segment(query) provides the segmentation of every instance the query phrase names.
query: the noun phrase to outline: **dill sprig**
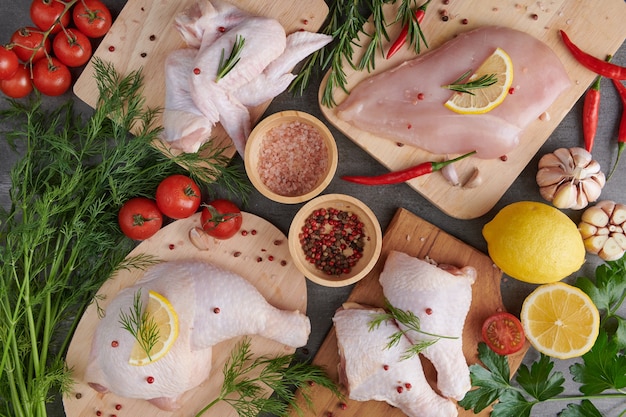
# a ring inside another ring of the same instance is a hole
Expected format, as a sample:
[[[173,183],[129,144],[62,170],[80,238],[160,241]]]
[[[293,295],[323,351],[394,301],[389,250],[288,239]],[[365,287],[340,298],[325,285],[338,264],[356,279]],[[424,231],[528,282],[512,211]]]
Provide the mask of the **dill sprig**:
[[[288,416],[290,409],[296,410],[298,414],[302,414],[302,408],[297,403],[294,389],[299,390],[305,401],[307,407],[311,408],[313,404],[309,391],[312,384],[331,390],[339,399],[343,396],[334,382],[329,378],[321,367],[309,363],[297,362],[294,355],[286,355],[269,358],[265,356],[253,358],[250,339],[246,337],[236,345],[223,369],[224,379],[219,395],[195,415],[199,417],[217,403],[223,401],[232,406],[237,412],[240,417],[254,417],[263,412],[282,417]],[[267,397],[268,390],[272,391],[273,395]]]
[[[218,66],[218,70],[216,78],[216,82],[218,81],[230,72],[239,61],[241,53],[245,44],[245,39],[242,35],[237,35],[229,56],[225,59],[225,51],[226,50],[222,49],[220,59]]]
[[[428,336],[432,337],[432,339],[426,339],[412,344],[402,356],[403,359],[407,359],[418,354],[441,339],[458,339],[458,337],[433,334],[422,330],[419,317],[409,310],[406,311],[395,307],[386,301],[386,307],[387,312],[376,314],[369,324],[369,330],[372,331],[376,329],[383,323],[387,321],[394,321],[403,325],[407,329],[402,329],[394,333],[389,337],[389,341],[385,348],[389,349],[397,345],[400,341],[408,332],[413,331]]]
[[[133,299],[133,304],[129,309],[129,313],[120,312],[119,322],[125,330],[127,330],[135,339],[146,354],[149,361],[152,361],[150,353],[159,340],[160,336],[159,329],[154,317],[149,314],[145,311],[141,295],[141,288],[135,292]]]
[[[463,82],[472,72],[471,68],[463,74],[458,78],[450,84],[442,86],[443,87],[457,92],[471,94],[469,95],[474,95],[473,90],[485,88],[494,84],[498,81],[496,74],[486,74],[472,80],[471,79],[465,82]]]

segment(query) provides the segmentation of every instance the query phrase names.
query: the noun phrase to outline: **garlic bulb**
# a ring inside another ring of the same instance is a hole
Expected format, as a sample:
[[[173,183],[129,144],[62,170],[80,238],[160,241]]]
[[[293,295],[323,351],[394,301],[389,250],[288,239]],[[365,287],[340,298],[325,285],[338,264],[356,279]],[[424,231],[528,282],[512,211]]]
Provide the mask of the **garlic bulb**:
[[[586,250],[608,261],[620,259],[626,251],[626,205],[613,202],[609,200],[604,200],[585,210],[582,215],[578,228],[583,239]]]
[[[560,148],[540,158],[536,180],[540,188],[540,193],[545,200],[551,201],[554,206],[561,209],[583,209],[591,202],[597,201],[606,182],[604,173],[600,169],[600,164],[592,159],[592,155],[584,149],[579,147],[572,148]]]

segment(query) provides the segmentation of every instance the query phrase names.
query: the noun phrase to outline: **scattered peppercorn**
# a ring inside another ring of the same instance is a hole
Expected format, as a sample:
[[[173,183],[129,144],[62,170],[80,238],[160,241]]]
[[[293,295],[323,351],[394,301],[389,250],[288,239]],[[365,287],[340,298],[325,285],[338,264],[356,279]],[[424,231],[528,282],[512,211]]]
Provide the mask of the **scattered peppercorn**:
[[[287,261],[285,260],[281,260],[280,264],[281,266],[285,266],[287,265]]]
[[[156,36],[153,34],[154,35],[150,35],[149,40],[152,41],[156,40]]]
[[[115,407],[116,410],[121,410],[122,406],[121,404],[116,404]]]
[[[113,340],[111,343],[111,345],[114,349],[115,348],[119,346],[119,342],[117,340]]]
[[[258,262],[262,262],[263,258],[262,260],[262,257],[257,257],[256,261]]]
[[[224,26],[220,26],[219,28],[218,26],[218,32],[223,33],[227,30],[226,29]]]
[[[150,384],[154,383],[154,379],[155,380],[153,376],[149,376],[146,378],[146,382],[149,384]]]
[[[405,145],[402,143],[398,142],[395,144],[399,147],[403,147]]]
[[[383,368],[385,371],[389,370],[389,365],[385,364],[384,366],[383,364]]]
[[[236,257],[240,257],[242,253],[239,251],[237,251],[233,253],[233,256]]]
[[[302,23],[305,25],[309,25],[307,24],[309,23],[307,19],[303,19]]]
[[[347,408],[347,404],[343,402],[342,401],[339,405],[339,406],[342,410],[346,410]]]
[[[506,161],[508,160],[508,156],[506,155],[502,155],[500,158],[501,161]]]
[[[410,390],[412,388],[412,384],[407,382],[407,383],[404,384],[405,388],[408,390]]]
[[[193,69],[193,73],[196,75],[199,75],[201,72],[200,68],[196,67]]]
[[[424,93],[418,93],[417,98],[419,100],[424,100],[425,96],[424,97]]]
[[[425,312],[427,315],[431,315],[433,312],[431,308],[427,308],[426,307]]]
[[[449,18],[447,15],[445,15],[441,17],[442,21],[446,22],[447,20],[448,22]]]
[[[81,399],[82,397],[82,393],[79,392],[75,394],[75,398],[77,399]]]
[[[147,53],[143,52],[139,55],[143,58],[145,58],[147,55]]]
[[[283,241],[281,240],[274,240],[273,244],[277,246],[281,245]]]
[[[174,244],[169,244],[169,246],[168,246],[170,250],[172,250],[176,247],[175,246]]]
[[[469,22],[467,18],[465,18],[461,20],[461,22],[463,25],[467,25]]]
[[[268,256],[268,261],[273,261],[274,259],[275,258],[271,255]]]
[[[531,13],[531,18],[534,20],[538,20],[539,16],[535,13],[533,13],[532,15]]]
[[[246,230],[242,230],[241,233],[242,236],[246,236],[248,235],[248,231]]]
[[[99,410],[96,411],[96,416],[101,416],[102,414],[103,413]]]
[[[257,232],[254,228],[252,231],[251,229],[251,234],[254,235],[258,234],[257,233]]]
[[[401,394],[404,390],[405,389],[401,386],[398,386],[396,389],[399,394]]]
[[[115,50],[115,46],[111,45],[111,47],[110,45],[108,49],[110,52],[114,52]]]
[[[221,311],[219,307],[215,307],[213,310],[214,314],[219,314]]]

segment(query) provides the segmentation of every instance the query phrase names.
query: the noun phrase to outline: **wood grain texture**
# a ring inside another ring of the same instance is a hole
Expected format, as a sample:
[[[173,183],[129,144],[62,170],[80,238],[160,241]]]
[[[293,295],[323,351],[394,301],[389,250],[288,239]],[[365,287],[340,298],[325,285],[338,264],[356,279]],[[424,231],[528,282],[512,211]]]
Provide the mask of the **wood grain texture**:
[[[494,25],[510,27],[530,34],[546,43],[561,59],[572,82],[572,87],[561,95],[548,110],[549,120],[537,120],[526,129],[520,139],[520,145],[508,155],[507,161],[491,160],[468,159],[455,164],[462,182],[467,180],[475,168],[479,169],[482,185],[469,189],[451,186],[441,175],[430,175],[411,180],[408,184],[448,215],[462,219],[476,218],[491,210],[595,78],[595,74],[578,64],[572,57],[561,41],[559,30],[564,29],[581,48],[601,58],[618,50],[626,37],[626,3],[622,0],[607,0],[602,2],[602,7],[596,7],[585,0],[566,0],[532,1],[508,0],[474,2],[464,1],[452,1],[447,5],[432,2],[428,7],[422,27],[431,50],[438,47],[458,34],[481,26]],[[389,170],[398,170],[429,160],[443,158],[417,148],[407,146],[399,147],[396,142],[381,138],[361,130],[339,119],[333,109],[321,105],[323,113],[330,122]],[[377,56],[375,73],[379,73],[415,56],[406,46],[389,60]],[[372,74],[365,71],[356,71],[344,63],[349,89]],[[389,21],[393,21],[398,4],[387,6],[385,15]],[[400,30],[400,24],[387,28],[390,39],[395,40]],[[340,89],[336,89],[334,96],[337,103],[341,103],[347,95]],[[440,13],[445,9],[448,15],[448,21],[442,21]],[[353,58],[357,63],[362,54],[358,50]],[[359,43],[364,47],[369,42],[362,38]],[[371,25],[366,23],[365,32],[371,32]],[[325,84],[325,79],[320,89],[320,96]],[[467,18],[467,25],[461,22]]]
[[[477,279],[472,289],[472,304],[466,320],[463,335],[463,350],[468,364],[478,363],[477,346],[481,339],[481,329],[483,321],[493,313],[504,310],[500,290],[501,271],[495,267],[489,257],[406,210],[401,208],[396,213],[384,234],[382,253],[378,263],[370,273],[354,287],[347,301],[379,307],[384,306],[384,296],[378,279],[390,250],[400,251],[423,259],[428,257],[438,263],[445,263],[460,267],[469,265],[475,267],[478,273]],[[339,400],[326,390],[313,386],[311,396],[314,400],[314,409],[306,412],[304,417],[317,417],[329,412],[342,417],[372,416],[401,417],[405,414],[383,402],[372,401],[362,402],[346,400],[347,409],[341,409]],[[314,359],[314,363],[324,367],[335,381],[338,381],[337,366],[339,362],[337,343],[334,328],[332,328]],[[527,342],[523,349],[509,358],[512,374],[516,371],[529,347]],[[427,360],[423,359],[424,368],[428,381],[434,384],[436,380],[436,373],[433,366]],[[471,411],[467,411],[459,407],[459,415],[468,417],[476,415]],[[490,410],[485,410],[481,415],[487,416]],[[296,417],[297,413],[292,413],[292,417]]]
[[[191,228],[200,225],[200,212],[187,219],[175,221],[162,229],[154,236],[138,245],[128,256],[147,254],[164,261],[186,259],[204,260],[241,275],[254,285],[272,305],[281,309],[307,311],[306,280],[295,266],[289,253],[286,236],[270,223],[260,217],[244,212],[242,230],[256,230],[255,234],[249,233],[245,236],[239,234],[228,240],[210,239],[210,248],[205,251],[198,250],[189,240],[188,233]],[[90,305],[81,319],[69,348],[66,361],[73,374],[76,384],[70,393],[63,400],[67,417],[94,416],[96,411],[101,411],[103,416],[117,415],[186,417],[193,416],[218,395],[223,379],[222,369],[240,338],[223,342],[213,347],[212,370],[209,379],[198,387],[185,393],[180,401],[184,408],[173,413],[160,410],[146,401],[126,399],[110,393],[105,395],[99,394],[87,385],[84,376],[93,337],[99,319],[98,310],[104,309],[120,290],[130,286],[142,276],[141,269],[121,270],[103,285],[96,296],[97,303]],[[293,353],[294,349],[273,341],[257,336],[251,337],[253,354],[275,356]],[[218,404],[203,416],[235,417],[239,414],[225,404]],[[116,413],[115,404],[123,405],[123,412]],[[273,262],[267,258],[273,255]],[[241,256],[233,256],[238,251]],[[281,266],[283,259],[287,263]]]

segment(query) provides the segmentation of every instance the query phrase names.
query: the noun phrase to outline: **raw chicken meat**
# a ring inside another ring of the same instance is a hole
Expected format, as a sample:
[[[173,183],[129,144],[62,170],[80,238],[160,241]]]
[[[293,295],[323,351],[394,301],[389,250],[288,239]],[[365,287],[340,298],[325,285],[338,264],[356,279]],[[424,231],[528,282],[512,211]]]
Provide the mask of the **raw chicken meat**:
[[[279,22],[273,19],[249,14],[226,2],[219,0],[200,0],[176,18],[176,26],[189,48],[172,52],[166,61],[166,93],[163,119],[165,140],[185,152],[196,152],[202,144],[210,140],[213,127],[219,122],[232,140],[238,152],[243,156],[247,138],[251,130],[250,108],[266,102],[284,91],[295,77],[290,71],[301,60],[331,41],[332,37],[322,34],[300,31],[287,36]],[[228,58],[238,37],[243,37],[244,43],[238,62],[222,79],[216,80],[221,54]]]
[[[476,278],[476,269],[468,266],[460,269],[449,266],[437,266],[401,252],[393,251],[389,253],[379,280],[385,297],[393,307],[412,312],[420,319],[421,330],[433,334],[455,338],[442,338],[422,351],[423,355],[432,362],[437,372],[437,387],[443,396],[458,400],[462,399],[471,387],[469,371],[462,349],[462,336],[465,319],[469,310],[472,298],[472,286]],[[432,340],[432,337],[407,329],[407,337],[414,344],[427,340]]]
[[[147,270],[145,274],[134,286],[124,289],[112,300],[98,326],[93,340],[89,363],[85,375],[85,381],[95,389],[101,392],[111,391],[123,397],[149,400],[158,407],[169,410],[178,408],[177,398],[186,391],[195,387],[207,378],[211,370],[212,346],[222,341],[244,335],[259,335],[294,348],[306,345],[310,331],[309,318],[297,311],[284,311],[271,306],[254,286],[238,275],[202,261],[172,261],[159,264]],[[179,333],[171,348],[162,358],[142,366],[129,365],[129,360],[135,339],[119,322],[121,312],[127,313],[133,304],[135,295],[139,289],[145,306],[150,291],[155,291],[168,299],[178,315]],[[148,375],[154,378],[152,383],[146,383]]]
[[[352,89],[351,93],[336,109],[338,117],[360,129],[388,139],[418,147],[430,152],[440,154],[460,154],[476,150],[478,157],[486,159],[497,158],[508,153],[518,145],[521,132],[542,114],[571,83],[562,64],[556,55],[546,44],[527,34],[510,28],[488,26],[479,28],[459,35],[438,48],[389,70],[365,79]],[[513,94],[509,94],[499,106],[485,114],[467,115],[458,114],[444,107],[444,103],[450,98],[453,92],[441,86],[451,83],[468,70],[474,70],[499,47],[508,52],[513,64]]]
[[[402,337],[397,345],[387,349],[389,337],[401,330],[395,324],[389,321],[383,323],[377,328],[370,331],[369,325],[373,318],[383,310],[377,309],[366,309],[352,306],[337,311],[333,318],[341,361],[339,373],[341,382],[347,387],[350,399],[361,401],[375,400],[385,401],[391,405],[397,407],[410,417],[451,417],[459,415],[453,402],[437,394],[425,379],[419,355],[404,359],[404,355],[411,343],[406,337]]]

